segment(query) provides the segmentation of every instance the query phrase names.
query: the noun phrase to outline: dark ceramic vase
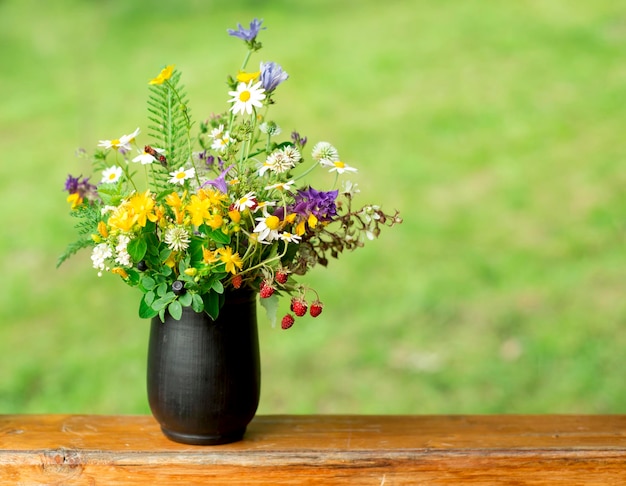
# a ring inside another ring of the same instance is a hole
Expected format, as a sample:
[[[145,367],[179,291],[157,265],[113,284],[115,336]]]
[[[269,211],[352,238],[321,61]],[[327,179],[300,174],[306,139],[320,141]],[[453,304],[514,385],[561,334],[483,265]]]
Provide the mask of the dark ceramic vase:
[[[213,320],[205,313],[196,313],[190,308],[184,308],[182,318],[177,321],[167,314],[164,324],[158,317],[152,318],[148,355],[147,389],[150,407],[164,434],[171,440],[187,444],[204,445],[222,444],[241,440],[249,423],[256,413],[260,392],[260,365],[255,293],[235,290],[227,296],[217,320]]]

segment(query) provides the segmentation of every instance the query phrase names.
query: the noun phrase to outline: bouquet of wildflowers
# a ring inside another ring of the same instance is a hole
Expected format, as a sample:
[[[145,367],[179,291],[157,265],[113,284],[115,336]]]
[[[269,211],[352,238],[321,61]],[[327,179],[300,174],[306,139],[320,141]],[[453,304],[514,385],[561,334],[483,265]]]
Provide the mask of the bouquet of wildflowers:
[[[192,137],[193,121],[179,70],[167,65],[149,84],[148,114],[148,144],[138,145],[139,129],[115,139],[101,141],[90,161],[102,177],[96,185],[87,177],[68,176],[65,187],[74,217],[78,217],[79,240],[69,245],[59,264],[82,248],[90,247],[93,265],[100,275],[109,271],[142,292],[139,315],[146,319],[167,313],[179,320],[184,306],[217,318],[226,291],[245,288],[258,292],[270,316],[276,312],[278,295],[291,295],[291,313],[282,318],[282,328],[292,327],[294,316],[319,315],[323,306],[314,290],[295,281],[316,264],[326,265],[330,256],[362,246],[364,240],[376,238],[382,226],[401,222],[398,213],[387,215],[377,206],[352,207],[356,185],[346,181],[338,188],[339,178],[358,170],[342,161],[336,148],[323,140],[313,145],[308,163],[303,155],[307,139],[294,131],[287,140],[279,141],[281,127],[267,116],[279,86],[289,75],[275,62],[261,62],[257,71],[245,71],[251,55],[262,47],[257,40],[262,22],[254,19],[248,28],[229,29],[227,33],[244,41],[248,49],[240,72],[228,78],[230,108],[198,124],[197,134]],[[335,184],[326,191],[303,183],[313,169],[327,170]]]

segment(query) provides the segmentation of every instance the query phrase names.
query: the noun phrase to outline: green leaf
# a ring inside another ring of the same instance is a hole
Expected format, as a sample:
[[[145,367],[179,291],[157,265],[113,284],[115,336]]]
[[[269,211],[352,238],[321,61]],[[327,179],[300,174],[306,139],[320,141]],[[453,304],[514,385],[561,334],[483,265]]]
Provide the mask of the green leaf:
[[[163,297],[167,292],[167,283],[165,282],[161,282],[156,289],[156,293],[159,297]]]
[[[186,292],[178,297],[178,301],[181,305],[185,307],[189,307],[192,303],[193,298],[191,293],[190,292]]]
[[[145,300],[146,295],[144,295],[141,300],[140,302],[139,313],[140,318],[151,319],[149,318],[155,317],[158,313],[158,311],[152,308]]]
[[[219,280],[215,280],[217,281],[214,281],[211,288],[216,292],[221,295],[224,291],[224,287],[221,281]]]
[[[202,298],[205,312],[214,320],[218,317],[220,308],[219,295],[215,292],[212,291],[203,295]]]
[[[137,262],[141,261],[144,257],[146,253],[147,249],[147,245],[146,241],[142,238],[138,237],[130,241],[127,246],[127,251],[133,260],[133,261]]]
[[[152,278],[148,276],[144,276],[141,280],[141,285],[144,289],[149,291],[150,290],[154,289],[156,286],[156,281]]]
[[[278,296],[275,294],[267,298],[259,299],[261,304],[264,308],[266,312],[267,317],[273,328],[276,324],[276,318],[278,307],[279,301]]]
[[[192,308],[195,312],[199,313],[203,311],[204,309],[204,303],[202,298],[199,294],[195,293],[192,294]]]
[[[168,311],[172,317],[176,320],[180,320],[182,316],[182,306],[180,302],[176,300],[169,304]]]
[[[146,304],[151,305],[154,301],[156,296],[155,295],[154,291],[150,290],[151,291],[146,292],[143,297],[143,300],[145,300]]]
[[[208,231],[210,228],[206,226],[207,230],[206,236],[217,243],[226,245],[230,243],[230,235],[224,234],[222,230],[218,229],[219,230],[212,230]]]

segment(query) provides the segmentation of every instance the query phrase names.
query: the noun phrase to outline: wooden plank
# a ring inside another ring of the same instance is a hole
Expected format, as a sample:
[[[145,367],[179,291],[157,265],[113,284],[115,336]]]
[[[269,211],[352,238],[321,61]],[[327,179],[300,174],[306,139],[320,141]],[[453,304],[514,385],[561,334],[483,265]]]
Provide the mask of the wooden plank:
[[[150,483],[174,485],[205,484],[425,484],[440,485],[461,484],[484,485],[502,483],[512,484],[626,484],[626,415],[604,416],[545,415],[453,416],[258,416],[250,425],[244,441],[220,446],[192,446],[174,443],[163,437],[154,419],[150,416],[0,415],[0,484],[94,484],[113,485]]]

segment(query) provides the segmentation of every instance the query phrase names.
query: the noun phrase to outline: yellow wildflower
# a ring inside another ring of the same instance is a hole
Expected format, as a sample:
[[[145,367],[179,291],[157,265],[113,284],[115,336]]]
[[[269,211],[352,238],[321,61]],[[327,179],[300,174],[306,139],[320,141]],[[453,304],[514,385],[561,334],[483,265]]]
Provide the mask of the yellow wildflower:
[[[132,208],[125,204],[123,204],[114,210],[109,218],[108,223],[110,227],[126,232],[130,231],[133,227],[137,221],[138,216],[132,211]]]
[[[100,235],[104,238],[107,238],[109,234],[108,233],[107,227],[105,223],[102,221],[101,220],[98,224],[98,231]]]
[[[155,222],[159,219],[158,218],[154,211],[155,202],[151,195],[149,189],[143,193],[133,195],[128,202],[137,217],[137,224],[141,227],[145,227],[148,220]]]
[[[212,217],[212,215],[209,210],[210,205],[210,201],[207,199],[202,199],[197,195],[192,195],[190,202],[187,207],[187,211],[191,216],[193,225],[199,226],[203,223],[205,219],[208,219]]]
[[[159,85],[164,83],[165,81],[170,79],[173,73],[174,67],[174,65],[170,65],[162,69],[158,76],[153,79],[148,83],[151,85]]]
[[[253,80],[260,76],[260,71],[253,72],[249,73],[243,71],[239,71],[236,78],[238,82],[248,83]]]
[[[203,262],[207,264],[210,264],[216,262],[219,258],[219,257],[216,251],[210,250],[203,247]]]
[[[238,253],[232,254],[232,248],[228,247],[218,248],[217,252],[220,256],[220,260],[226,264],[225,267],[226,271],[235,274],[237,273],[237,269],[241,269],[243,266],[243,262],[240,257]]]
[[[67,202],[71,202],[71,209],[75,209],[82,204],[83,200],[79,193],[72,193],[74,194],[70,194],[67,198]]]
[[[128,274],[123,267],[116,267],[111,270],[111,273],[120,275],[123,279],[124,279],[128,278]]]

